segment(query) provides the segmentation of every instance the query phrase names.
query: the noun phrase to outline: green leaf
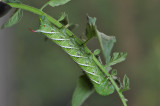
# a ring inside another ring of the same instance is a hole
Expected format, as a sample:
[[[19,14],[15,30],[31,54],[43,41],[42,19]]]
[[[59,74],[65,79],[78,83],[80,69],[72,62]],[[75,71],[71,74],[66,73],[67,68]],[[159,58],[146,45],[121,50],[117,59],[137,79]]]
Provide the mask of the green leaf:
[[[64,11],[59,18],[58,21],[60,21],[64,20],[65,16],[66,18],[66,13]]]
[[[86,28],[86,36],[89,40],[90,39],[93,37],[97,36],[97,29],[95,24],[96,20],[95,16],[94,18],[87,16],[87,20],[88,20]]]
[[[115,69],[114,68],[111,72],[112,77],[113,76],[116,76],[117,74],[117,70]]]
[[[96,49],[95,51],[94,49],[94,55],[99,55],[100,53],[100,49]]]
[[[129,78],[125,75],[123,79],[123,88],[119,91],[123,92],[126,91],[130,89],[129,84]]]
[[[66,4],[66,3],[70,1],[71,0],[50,0],[49,5],[53,7]]]
[[[96,20],[95,16],[94,18],[93,18],[89,16],[87,16],[88,22],[90,25],[95,26]]]
[[[127,53],[126,52],[122,52],[120,53],[116,52],[114,53],[113,54],[113,55],[110,59],[109,64],[108,62],[107,66],[111,66],[121,62],[125,60],[127,55]]]
[[[87,77],[88,76],[84,75],[80,77],[78,81],[77,85],[72,98],[72,106],[81,106],[82,103],[92,94],[94,90],[93,91],[93,87],[91,83]]]
[[[63,12],[58,20],[61,24],[65,25],[69,24],[69,22],[68,15],[64,12]]]
[[[106,63],[108,63],[110,59],[110,54],[114,44],[116,41],[115,37],[113,36],[108,36],[103,33],[102,33],[98,31],[97,30],[98,34],[97,34],[99,42],[103,52],[104,58],[105,56]]]
[[[18,23],[22,17],[23,15],[23,13],[21,9],[16,9],[12,16],[10,18],[7,22],[3,24],[1,28],[3,29],[4,28],[10,27]]]
[[[76,28],[77,26],[78,28],[78,24],[69,24],[69,21],[68,16],[64,11],[59,18],[58,21],[65,26],[70,30],[72,30]]]

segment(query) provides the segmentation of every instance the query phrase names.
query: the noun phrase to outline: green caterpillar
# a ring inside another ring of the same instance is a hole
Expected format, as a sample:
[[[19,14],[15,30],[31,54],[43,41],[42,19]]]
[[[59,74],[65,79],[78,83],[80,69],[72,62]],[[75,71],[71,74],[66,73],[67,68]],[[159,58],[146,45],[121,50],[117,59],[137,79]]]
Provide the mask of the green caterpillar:
[[[101,71],[97,65],[95,63],[92,58],[92,55],[86,52],[84,46],[79,44],[75,41],[75,38],[76,37],[67,35],[65,31],[66,31],[65,28],[58,29],[58,28],[53,25],[43,16],[40,19],[40,26],[39,30],[33,31],[36,32],[40,32],[46,36],[62,48],[66,53],[70,55],[70,56],[84,71],[87,75],[91,81],[97,93],[99,93],[101,95],[108,95],[113,93],[114,92],[114,88],[113,86],[107,78]]]

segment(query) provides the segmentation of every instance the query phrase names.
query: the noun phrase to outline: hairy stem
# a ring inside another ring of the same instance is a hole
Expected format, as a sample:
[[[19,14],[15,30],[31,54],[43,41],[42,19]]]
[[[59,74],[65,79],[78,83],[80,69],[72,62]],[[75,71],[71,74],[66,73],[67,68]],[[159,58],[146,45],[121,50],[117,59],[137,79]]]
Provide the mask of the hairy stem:
[[[46,7],[49,3],[48,1],[41,9],[38,9],[27,5],[14,3],[8,3],[11,7],[23,9],[30,12],[34,13],[38,15],[44,16],[51,22],[56,26],[59,28],[62,28],[63,26],[62,24],[58,22],[58,21],[42,11],[41,10]],[[88,49],[86,45],[84,45],[85,49],[88,53],[92,54],[93,58],[93,59],[95,62],[99,67],[106,75],[109,79],[119,95],[121,99],[124,106],[127,106],[125,99],[122,93],[121,91],[120,93],[120,88],[119,88],[114,80],[109,73],[105,68],[97,59],[92,52]],[[71,30],[66,29],[66,33],[71,36],[74,36],[77,43],[82,44],[84,43],[70,31]]]

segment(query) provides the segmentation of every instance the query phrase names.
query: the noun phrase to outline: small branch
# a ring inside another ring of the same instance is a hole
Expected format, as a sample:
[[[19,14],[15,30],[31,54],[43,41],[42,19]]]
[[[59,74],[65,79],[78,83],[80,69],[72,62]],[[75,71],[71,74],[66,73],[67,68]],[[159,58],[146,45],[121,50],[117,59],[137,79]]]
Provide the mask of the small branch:
[[[18,8],[28,11],[34,13],[38,15],[44,16],[51,22],[55,24],[55,26],[59,27],[57,28],[62,28],[60,27],[64,26],[55,19],[48,15],[44,12],[38,9],[27,5],[15,3],[8,3],[8,5],[12,6],[10,7]]]
[[[86,44],[90,39],[91,41],[92,36],[91,38],[89,38],[80,45],[86,45]]]
[[[47,3],[43,5],[40,9],[41,11],[47,6],[48,6],[51,1],[48,1]]]
[[[59,28],[63,27],[63,25],[53,18],[47,14],[42,11],[44,7],[45,8],[49,3],[48,1],[41,9],[38,9],[27,5],[14,3],[8,3],[11,7],[23,9],[30,12],[35,13],[35,14],[44,16],[51,22],[56,26]],[[109,73],[105,68],[97,59],[92,52],[88,49],[86,45],[84,45],[85,49],[87,52],[92,54],[93,58],[93,59],[95,62],[99,67],[106,75],[109,79],[119,95],[121,100],[122,100],[123,105],[126,106],[127,106],[125,99],[122,93],[114,80]],[[77,43],[82,44],[83,42],[70,31],[71,30],[66,29],[66,33],[70,36],[74,36]]]

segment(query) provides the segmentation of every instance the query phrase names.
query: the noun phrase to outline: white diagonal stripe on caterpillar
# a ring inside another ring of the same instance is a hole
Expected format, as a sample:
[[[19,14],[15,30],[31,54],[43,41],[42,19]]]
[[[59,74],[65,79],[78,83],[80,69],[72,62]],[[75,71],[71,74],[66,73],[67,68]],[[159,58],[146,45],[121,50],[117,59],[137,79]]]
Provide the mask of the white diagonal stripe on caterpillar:
[[[70,53],[72,50],[71,48],[70,51],[67,51],[65,52],[71,56],[76,57],[77,57],[81,58],[79,57],[84,58],[89,58],[84,56],[83,56],[79,54],[80,55],[73,55]]]
[[[66,53],[70,55],[70,56],[82,58],[87,58],[89,57],[80,56],[69,54],[68,52]]]
[[[69,39],[59,39],[51,38],[49,39],[61,41],[66,40],[71,40]]]
[[[98,82],[90,78],[92,81],[98,84],[100,84],[99,80]]]
[[[62,42],[58,42],[61,44],[58,44],[62,47],[67,47],[68,46],[68,48],[72,47],[75,48],[73,44],[71,44],[66,46],[61,46],[64,45],[65,41],[63,40]],[[66,45],[66,44],[65,43],[65,45]]]
[[[84,70],[82,71],[86,71],[85,72],[98,77],[100,75],[96,75],[95,73]]]
[[[63,46],[59,44],[58,45],[63,48],[74,49],[78,49],[80,48],[76,48],[71,46]]]
[[[90,73],[94,73],[91,75],[95,74],[93,75],[98,76],[100,75],[97,75],[96,71],[91,72],[85,71],[89,69],[87,68],[94,68],[92,67],[86,67],[86,70],[83,71]]]
[[[80,63],[77,62],[73,59],[76,63],[82,66],[86,66],[87,68],[87,66],[91,67],[95,67],[93,66]]]
[[[60,41],[71,40],[69,39],[58,38],[54,38],[55,33],[54,32],[51,36],[50,38],[49,36],[50,39]]]
[[[82,66],[87,66],[85,67],[89,66],[87,67],[92,67],[92,68],[96,66],[89,65],[87,61],[87,64],[85,64],[78,62],[77,61],[73,59],[76,63]]]
[[[94,66],[89,65],[76,62],[76,63],[80,65],[84,66],[88,67],[86,66],[92,67],[96,67]]]
[[[63,48],[67,48],[72,49],[70,48],[78,49],[78,48],[66,46],[64,46],[58,45]]]
[[[58,33],[60,32],[49,32],[38,30],[35,31],[38,32],[49,34],[53,34]]]
[[[85,71],[85,72],[90,74],[96,76],[94,73],[86,71],[87,70],[82,70]]]

